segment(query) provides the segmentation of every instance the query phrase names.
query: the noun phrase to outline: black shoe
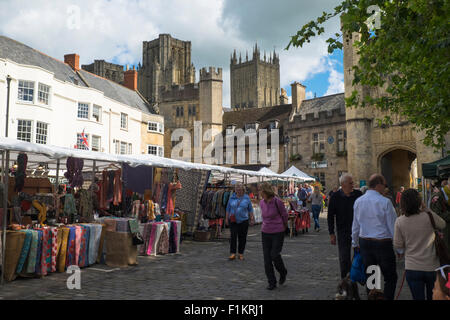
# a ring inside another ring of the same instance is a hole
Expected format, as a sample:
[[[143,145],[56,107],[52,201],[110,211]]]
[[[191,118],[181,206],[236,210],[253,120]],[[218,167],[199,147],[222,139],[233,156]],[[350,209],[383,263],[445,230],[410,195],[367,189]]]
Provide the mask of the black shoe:
[[[287,274],[287,270],[286,273],[283,275],[284,274],[280,275],[280,277],[279,284],[282,285],[285,283]]]
[[[274,290],[276,287],[276,285],[269,284],[268,287],[265,288],[268,290]]]

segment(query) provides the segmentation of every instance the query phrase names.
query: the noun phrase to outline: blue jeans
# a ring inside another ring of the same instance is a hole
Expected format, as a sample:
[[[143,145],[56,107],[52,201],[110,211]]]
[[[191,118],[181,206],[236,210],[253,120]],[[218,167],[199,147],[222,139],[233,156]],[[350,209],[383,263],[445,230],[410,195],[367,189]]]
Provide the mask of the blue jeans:
[[[319,205],[312,205],[312,211],[315,225],[315,229],[319,229],[320,228],[319,221],[319,217],[321,209],[321,206]]]
[[[432,293],[434,285],[436,278],[436,272],[430,272],[410,270],[406,270],[406,280],[409,286],[414,300],[425,300],[425,291],[426,293],[427,300],[432,300]]]

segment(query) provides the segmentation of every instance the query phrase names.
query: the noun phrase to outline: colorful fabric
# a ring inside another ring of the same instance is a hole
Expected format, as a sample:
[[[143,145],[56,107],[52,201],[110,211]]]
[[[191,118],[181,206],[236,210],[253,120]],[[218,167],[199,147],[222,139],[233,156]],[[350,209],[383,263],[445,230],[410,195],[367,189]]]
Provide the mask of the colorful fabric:
[[[58,236],[60,233],[60,241],[58,241],[59,245],[58,255],[57,260],[57,266],[58,272],[65,272],[67,253],[68,255],[68,246],[69,242],[68,242],[70,230],[69,228],[64,227],[59,229]]]
[[[117,206],[118,205],[122,202],[122,188],[121,173],[121,169],[115,171],[114,180],[114,191],[113,204]]]
[[[89,250],[88,257],[88,261],[89,265],[95,264],[97,258],[102,230],[102,225],[98,224],[93,224],[89,225],[90,229]]]
[[[68,240],[66,260],[65,266],[68,267],[72,265],[76,265],[76,253],[75,255],[76,249],[76,227],[72,226],[73,227],[69,227],[69,231]]]
[[[36,254],[36,263],[34,273],[38,274],[39,276],[41,273],[41,265],[42,247],[42,241],[43,233],[41,230],[37,230],[38,234],[38,242]]]
[[[81,225],[76,228],[80,227],[79,228],[80,238],[80,242],[78,258],[78,265],[79,267],[83,267],[87,266],[87,262],[88,244],[88,240],[87,236],[88,232],[88,228],[84,225]]]
[[[42,243],[41,264],[41,275],[47,275],[47,274],[50,268],[51,271],[51,249],[52,251],[51,240],[50,229],[48,228],[42,228]]]
[[[35,230],[31,230],[32,234],[31,246],[30,247],[26,269],[26,273],[33,273],[35,272],[36,262],[37,253],[38,241],[38,232]]]
[[[72,194],[66,194],[64,200],[64,214],[65,216],[76,215],[77,213],[76,205],[74,197]]]
[[[51,265],[50,272],[56,272],[57,257],[58,251],[58,228],[51,228]]]
[[[79,265],[80,250],[82,234],[82,230],[81,226],[76,226],[75,239],[75,265]]]
[[[153,254],[156,255],[155,250],[156,252],[156,245],[158,224],[154,223],[152,224],[151,225],[151,232],[150,239],[148,245],[146,254],[149,255]]]
[[[168,254],[169,252],[169,242],[168,229],[168,225],[166,224],[164,224],[162,228],[157,247],[156,253],[159,254]]]
[[[17,273],[21,273],[26,259],[29,253],[30,248],[32,239],[32,232],[28,230],[24,230],[26,231],[21,231],[26,233],[26,236],[24,242],[19,259],[16,270]]]
[[[125,218],[118,218],[120,219],[116,219],[116,229],[113,231],[129,233],[130,232],[129,219]]]

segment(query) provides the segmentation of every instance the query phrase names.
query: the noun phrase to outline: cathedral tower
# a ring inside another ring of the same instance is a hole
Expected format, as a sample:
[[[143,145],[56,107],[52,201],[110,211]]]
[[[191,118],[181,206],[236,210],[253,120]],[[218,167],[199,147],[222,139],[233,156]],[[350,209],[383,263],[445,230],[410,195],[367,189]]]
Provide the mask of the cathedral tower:
[[[139,70],[139,90],[149,102],[160,102],[160,97],[162,92],[171,88],[172,85],[183,85],[195,83],[195,69],[191,61],[191,41],[183,41],[173,38],[168,34],[160,34],[158,39],[143,42],[143,63]]]
[[[255,44],[251,61],[248,60],[248,54],[246,54],[246,60],[242,61],[241,54],[238,61],[235,50],[232,56],[230,64],[231,94],[231,108],[244,108],[274,106],[278,105],[280,100],[280,74],[279,57],[275,51],[267,57],[265,52],[262,60],[259,48]]]

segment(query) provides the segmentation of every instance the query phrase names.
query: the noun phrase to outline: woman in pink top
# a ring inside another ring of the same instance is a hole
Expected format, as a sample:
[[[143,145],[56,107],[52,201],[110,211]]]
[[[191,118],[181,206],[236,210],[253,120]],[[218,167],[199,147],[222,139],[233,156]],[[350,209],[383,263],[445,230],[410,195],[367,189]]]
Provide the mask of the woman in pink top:
[[[274,271],[274,267],[280,274],[279,284],[281,285],[286,281],[287,270],[282,259],[281,254],[284,240],[284,236],[287,225],[288,218],[288,214],[282,201],[276,197],[274,191],[269,183],[263,183],[261,186],[261,195],[263,199],[260,202],[260,206],[262,214],[262,241],[264,258],[265,272],[269,283],[268,290],[272,290],[275,288],[277,283]]]

